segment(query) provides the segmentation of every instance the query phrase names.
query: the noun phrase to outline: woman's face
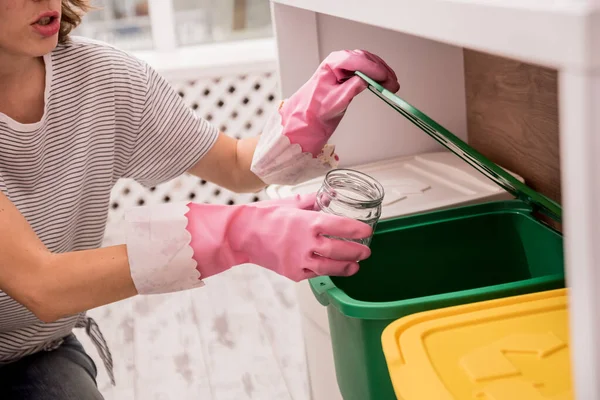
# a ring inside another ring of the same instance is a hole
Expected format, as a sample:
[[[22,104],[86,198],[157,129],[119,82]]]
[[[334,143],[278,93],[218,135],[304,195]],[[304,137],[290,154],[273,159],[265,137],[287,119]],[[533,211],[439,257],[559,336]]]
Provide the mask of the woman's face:
[[[58,32],[60,27],[61,9],[61,0],[0,0],[0,53],[5,53],[22,56],[39,57],[52,51],[58,43]]]

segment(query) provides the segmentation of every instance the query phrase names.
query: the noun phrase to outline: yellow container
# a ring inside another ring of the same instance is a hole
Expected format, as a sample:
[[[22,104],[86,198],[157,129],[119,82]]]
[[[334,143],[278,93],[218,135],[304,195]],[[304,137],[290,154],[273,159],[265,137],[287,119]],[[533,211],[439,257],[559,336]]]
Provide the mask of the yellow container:
[[[382,334],[383,349],[396,395],[402,400],[573,400],[571,377],[568,326],[567,289],[560,289],[440,309],[421,313],[402,318],[389,325]]]

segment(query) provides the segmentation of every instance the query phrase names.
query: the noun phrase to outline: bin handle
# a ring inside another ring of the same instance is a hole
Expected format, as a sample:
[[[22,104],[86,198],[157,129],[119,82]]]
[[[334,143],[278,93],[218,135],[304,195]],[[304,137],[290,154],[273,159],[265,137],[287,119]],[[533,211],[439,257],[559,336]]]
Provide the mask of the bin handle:
[[[321,305],[326,306],[330,305],[329,299],[328,290],[334,288],[335,286],[329,277],[325,276],[319,276],[321,277],[311,278],[311,288],[315,296]]]

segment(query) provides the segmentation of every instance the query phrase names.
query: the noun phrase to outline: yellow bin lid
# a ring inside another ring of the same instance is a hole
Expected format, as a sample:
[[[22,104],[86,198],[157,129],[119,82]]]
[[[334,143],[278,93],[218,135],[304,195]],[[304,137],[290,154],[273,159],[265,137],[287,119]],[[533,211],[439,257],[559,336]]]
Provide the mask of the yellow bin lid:
[[[382,334],[383,348],[396,396],[402,400],[573,400],[569,348],[567,294],[566,289],[555,290],[488,301],[429,311],[402,318],[389,325]]]

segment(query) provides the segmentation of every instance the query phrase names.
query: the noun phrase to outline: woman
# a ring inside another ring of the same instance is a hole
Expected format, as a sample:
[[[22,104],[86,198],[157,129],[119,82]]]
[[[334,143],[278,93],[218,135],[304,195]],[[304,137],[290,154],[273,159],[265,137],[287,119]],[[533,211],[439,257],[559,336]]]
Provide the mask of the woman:
[[[328,142],[353,97],[367,87],[353,72],[360,69],[395,92],[399,88],[395,74],[381,59],[364,51],[343,51],[330,54],[304,86],[275,110],[260,138],[236,140],[222,134],[187,108],[163,78],[144,63],[109,45],[67,36],[89,4],[84,0],[1,0],[0,5],[0,237],[0,397],[4,399],[101,399],[95,383],[95,367],[71,332],[74,327],[86,327],[102,353],[110,374],[111,358],[93,321],[84,316],[87,310],[141,294],[173,292],[202,286],[204,279],[243,263],[254,263],[297,281],[320,275],[352,275],[359,269],[356,261],[370,257],[369,249],[355,242],[327,239],[324,235],[357,239],[371,235],[370,227],[359,222],[313,211],[314,195],[238,206],[194,204],[166,204],[154,207],[137,207],[126,215],[126,245],[100,248],[106,221],[110,190],[118,178],[133,178],[150,188],[187,171],[234,191],[258,191],[268,184],[293,184],[316,176],[335,166],[337,157]]]

